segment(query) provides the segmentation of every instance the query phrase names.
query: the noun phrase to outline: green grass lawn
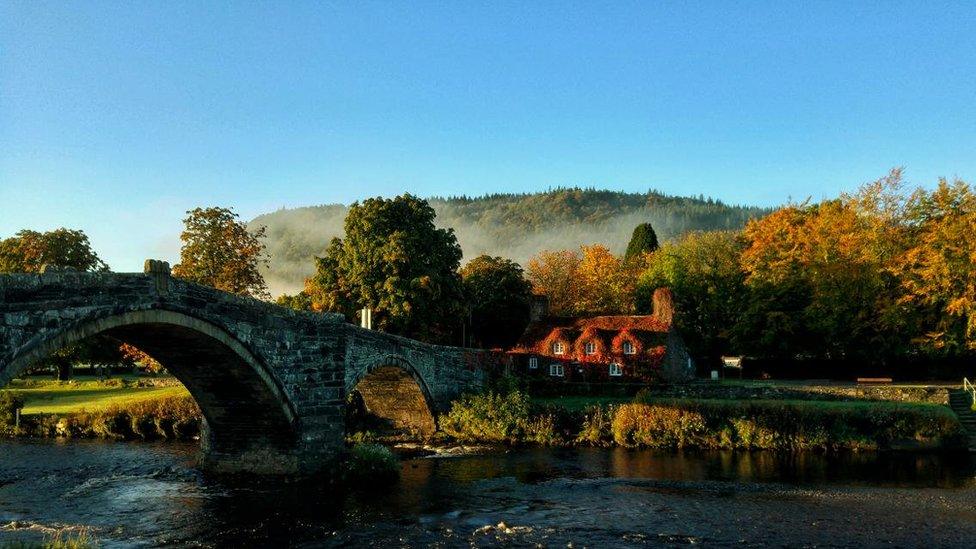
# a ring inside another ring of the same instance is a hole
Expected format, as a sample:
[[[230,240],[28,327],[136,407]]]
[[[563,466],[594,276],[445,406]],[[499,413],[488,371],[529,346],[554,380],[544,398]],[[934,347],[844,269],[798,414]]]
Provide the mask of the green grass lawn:
[[[810,400],[788,399],[752,399],[746,400],[722,399],[679,398],[663,396],[644,400],[647,403],[668,403],[685,404],[692,403],[721,404],[753,404],[763,406],[787,406],[806,407],[823,409],[876,408],[922,408],[942,407],[938,404],[921,402],[904,402],[853,400]],[[534,403],[560,407],[569,411],[581,411],[592,405],[624,404],[634,402],[634,397],[606,396],[569,396],[565,397],[541,397],[532,399]]]
[[[19,388],[16,382],[8,389],[24,398],[25,406],[22,413],[26,415],[35,414],[65,414],[74,413],[84,410],[95,410],[137,401],[163,398],[188,394],[185,388],[179,385],[158,387],[136,387],[112,386],[102,381],[91,380],[70,382],[35,382],[34,386]]]
[[[531,399],[533,402],[542,405],[548,405],[557,406],[570,411],[580,411],[590,406],[595,405],[625,404],[633,401],[633,397],[619,396],[567,396],[565,397],[540,397]]]

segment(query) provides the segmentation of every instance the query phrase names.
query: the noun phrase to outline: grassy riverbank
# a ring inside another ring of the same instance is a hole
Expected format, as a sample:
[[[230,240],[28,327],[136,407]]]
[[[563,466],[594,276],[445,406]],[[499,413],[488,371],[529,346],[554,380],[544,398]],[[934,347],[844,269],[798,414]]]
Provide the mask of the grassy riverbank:
[[[636,447],[733,449],[822,450],[866,450],[895,448],[936,449],[961,447],[965,440],[960,422],[948,408],[936,404],[872,401],[682,399],[641,395],[634,399],[578,397],[566,399],[531,399],[522,392],[514,391],[506,394],[492,393],[467,397],[456,402],[449,414],[441,419],[441,427],[448,436],[466,442],[565,444]]]
[[[0,425],[0,433],[10,436],[92,438],[106,438],[120,440],[191,439],[200,433],[200,411],[187,390],[173,378],[132,378],[98,379],[81,379],[69,381],[59,381],[31,379],[15,380],[4,391],[23,404],[20,426]]]
[[[880,400],[837,400],[838,395],[811,394],[809,398],[793,398],[804,393],[794,391],[762,392],[786,398],[727,398],[678,397],[667,393],[643,391],[636,397],[586,396],[531,398],[521,390],[463,397],[454,403],[451,411],[440,419],[441,435],[462,442],[676,448],[757,449],[853,449],[920,448],[929,449],[961,447],[965,439],[960,421],[949,408],[932,402],[895,402]],[[17,380],[5,392],[23,403],[20,428],[0,424],[0,434],[13,436],[106,438],[120,440],[191,439],[200,433],[200,411],[183,386],[171,378],[132,378],[128,379],[59,381],[43,380]]]

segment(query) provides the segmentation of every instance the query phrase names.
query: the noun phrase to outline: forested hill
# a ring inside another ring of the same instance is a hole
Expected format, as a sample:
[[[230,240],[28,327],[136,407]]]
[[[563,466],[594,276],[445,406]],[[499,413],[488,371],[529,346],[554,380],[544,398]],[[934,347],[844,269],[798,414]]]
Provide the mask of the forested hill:
[[[454,228],[467,259],[486,253],[507,257],[524,263],[529,257],[544,249],[575,248],[582,244],[603,243],[616,252],[624,251],[634,226],[642,222],[652,223],[662,241],[692,230],[734,229],[742,227],[749,218],[766,213],[762,208],[727,205],[711,199],[669,196],[659,192],[633,193],[573,188],[526,194],[497,194],[473,198],[467,197],[429,198],[436,211],[438,226]],[[251,226],[266,226],[268,250],[271,256],[271,267],[266,276],[273,293],[292,292],[301,287],[303,281],[314,269],[313,255],[321,254],[331,237],[340,236],[347,207],[342,205],[324,205],[280,210],[259,216],[251,222]]]

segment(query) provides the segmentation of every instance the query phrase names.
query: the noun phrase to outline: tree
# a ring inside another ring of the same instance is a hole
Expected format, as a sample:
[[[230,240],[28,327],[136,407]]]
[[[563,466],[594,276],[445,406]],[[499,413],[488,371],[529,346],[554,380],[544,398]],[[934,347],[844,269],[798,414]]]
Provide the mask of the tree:
[[[259,298],[270,298],[259,268],[269,263],[264,254],[265,247],[262,241],[266,233],[263,227],[251,232],[230,208],[211,207],[191,209],[184,220],[185,228],[181,235],[182,245],[180,263],[173,267],[173,276],[238,295],[247,295]]]
[[[943,178],[932,192],[920,190],[913,194],[907,206],[910,231],[909,244],[899,257],[895,269],[901,285],[900,306],[912,312],[918,325],[917,339],[925,348],[947,354],[957,354],[964,351],[976,349],[976,240],[976,194],[967,183],[957,180],[951,184]]]
[[[535,293],[545,295],[548,299],[550,313],[557,316],[567,316],[576,314],[576,307],[580,299],[581,289],[578,283],[581,258],[577,253],[571,250],[562,250],[558,251],[543,251],[529,260],[526,271]]]
[[[459,268],[462,253],[452,230],[434,226],[435,212],[426,201],[406,194],[392,199],[374,198],[352,205],[344,222],[345,238],[333,239],[323,257],[317,259],[317,273],[307,280],[304,292],[310,298],[312,310],[341,312],[351,320],[359,308],[368,307],[373,310],[374,325],[383,330],[427,341],[450,342],[462,324],[463,298]]]
[[[312,301],[309,295],[305,292],[300,292],[294,295],[282,294],[276,300],[277,304],[294,310],[303,311],[308,311],[312,310]]]
[[[749,300],[752,317],[790,316],[790,322],[799,322],[796,332],[805,334],[793,340],[806,346],[794,348],[787,354],[835,359],[856,358],[876,362],[899,352],[906,342],[898,315],[888,312],[894,300],[897,281],[892,273],[893,262],[903,244],[905,229],[900,196],[901,172],[894,169],[888,176],[865,186],[858,193],[815,204],[791,204],[747,225],[744,231],[746,245],[741,259],[748,289],[753,293]],[[752,338],[757,341],[768,337],[752,330]],[[765,314],[756,307],[770,307]]]
[[[461,271],[464,291],[471,315],[472,331],[475,341],[484,347],[495,348],[506,348],[513,345],[528,324],[532,294],[532,286],[525,278],[521,266],[510,260],[499,257],[483,255],[470,261]]]
[[[730,351],[732,332],[737,323],[744,304],[744,275],[739,262],[743,244],[737,232],[723,231],[690,233],[677,242],[666,244],[651,256],[648,267],[640,277],[636,292],[637,312],[648,314],[653,312],[652,299],[655,290],[660,287],[670,288],[673,292],[676,311],[675,322],[694,353],[714,360]]]
[[[657,236],[651,224],[649,223],[641,223],[635,227],[630,241],[626,250],[625,257],[626,260],[631,260],[643,254],[652,253],[659,249],[659,244]]]
[[[637,273],[630,270],[628,265],[619,257],[611,253],[609,249],[601,245],[581,246],[581,259],[578,271],[580,290],[580,296],[575,308],[578,314],[584,315],[603,314],[631,314],[634,308],[634,292]]]
[[[626,262],[611,253],[609,249],[602,245],[580,246],[579,252],[569,250],[541,252],[530,260],[527,269],[528,278],[531,282],[535,293],[545,295],[549,300],[551,314],[558,315],[629,314],[634,310],[634,293],[637,276],[646,264],[643,260]],[[639,256],[645,261],[648,256]]]
[[[92,249],[88,238],[83,231],[60,228],[53,231],[42,233],[24,229],[14,236],[0,241],[0,272],[40,272],[44,265],[72,268],[79,271],[107,271],[108,267]]]

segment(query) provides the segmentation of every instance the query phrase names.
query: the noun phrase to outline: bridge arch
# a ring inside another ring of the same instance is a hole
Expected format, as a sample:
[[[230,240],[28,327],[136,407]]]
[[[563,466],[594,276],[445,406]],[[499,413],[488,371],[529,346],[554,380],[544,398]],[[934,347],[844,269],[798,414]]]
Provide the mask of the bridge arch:
[[[296,430],[295,410],[284,392],[264,364],[244,344],[221,327],[183,312],[158,308],[149,308],[101,315],[68,322],[40,332],[13,352],[7,364],[0,364],[0,387],[32,365],[64,347],[99,334],[104,334],[135,345],[163,364],[188,390],[199,406],[204,417],[204,431],[201,444],[205,464],[215,469],[277,470],[295,446]]]
[[[347,382],[346,387],[347,394],[360,394],[366,411],[371,415],[387,422],[395,429],[425,436],[433,434],[437,428],[436,406],[431,391],[423,377],[415,366],[405,357],[395,354],[383,354],[353,366],[354,372]]]

